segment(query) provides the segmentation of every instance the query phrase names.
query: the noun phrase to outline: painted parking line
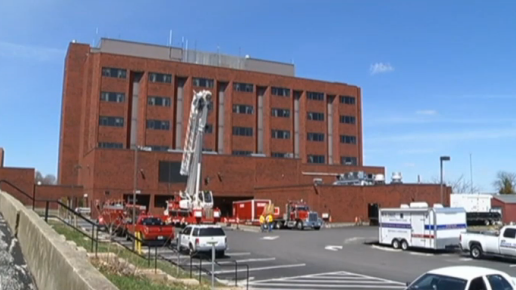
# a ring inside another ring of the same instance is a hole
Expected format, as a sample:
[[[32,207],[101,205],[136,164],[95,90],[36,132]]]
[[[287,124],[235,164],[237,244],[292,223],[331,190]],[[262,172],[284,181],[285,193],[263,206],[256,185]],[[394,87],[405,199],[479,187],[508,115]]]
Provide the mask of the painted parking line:
[[[303,263],[304,264],[295,264],[281,265],[262,267],[250,267],[248,271],[246,268],[237,269],[237,270],[231,269],[233,270],[227,270],[215,271],[214,274],[223,274],[239,272],[245,272],[250,271],[248,272],[260,271],[264,271],[276,269],[286,268],[303,267],[307,265]]]
[[[274,257],[270,257],[268,258],[258,258],[244,259],[228,261],[222,261],[216,263],[223,265],[226,264],[235,264],[235,262],[238,263],[247,263],[258,262],[273,261],[277,259]]]
[[[381,289],[405,289],[405,283],[398,282],[381,278],[365,275],[342,271],[334,272],[308,275],[271,279],[255,281],[250,282],[251,289],[281,289],[285,290],[312,289],[362,289],[366,290]]]
[[[244,256],[251,255],[251,253],[249,252],[226,252],[225,254],[228,256]]]

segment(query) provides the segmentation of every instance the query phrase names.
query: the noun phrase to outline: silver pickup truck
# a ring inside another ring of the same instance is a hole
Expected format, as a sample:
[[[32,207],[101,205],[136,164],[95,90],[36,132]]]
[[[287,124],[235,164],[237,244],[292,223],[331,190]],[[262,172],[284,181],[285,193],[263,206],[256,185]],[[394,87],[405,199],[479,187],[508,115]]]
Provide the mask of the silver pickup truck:
[[[496,256],[512,258],[516,258],[516,226],[504,226],[501,230],[497,231],[477,232],[479,233],[472,232],[468,232],[460,234],[460,246],[462,251],[469,252],[471,257],[474,259],[479,259],[485,256]]]

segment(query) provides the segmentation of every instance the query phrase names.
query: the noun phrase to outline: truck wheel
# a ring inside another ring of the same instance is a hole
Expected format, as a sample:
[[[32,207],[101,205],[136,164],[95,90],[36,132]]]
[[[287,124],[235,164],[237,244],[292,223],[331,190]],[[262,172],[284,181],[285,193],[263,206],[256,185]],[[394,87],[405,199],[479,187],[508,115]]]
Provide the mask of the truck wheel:
[[[475,244],[470,247],[470,256],[474,259],[478,259],[482,258],[483,252],[481,246]]]
[[[407,241],[405,240],[404,239],[401,243],[401,249],[404,251],[408,250],[409,246]]]
[[[274,224],[274,228],[277,229],[281,229],[281,226],[279,222],[275,222]]]
[[[485,220],[484,223],[486,226],[489,226],[490,224],[489,220]]]
[[[320,230],[320,227],[318,226],[313,228],[315,229],[313,230]]]
[[[398,240],[396,239],[395,238],[392,242],[392,246],[394,249],[398,249],[400,248],[400,244]]]
[[[304,227],[302,223],[298,221],[296,224],[296,228],[299,230],[304,230]]]

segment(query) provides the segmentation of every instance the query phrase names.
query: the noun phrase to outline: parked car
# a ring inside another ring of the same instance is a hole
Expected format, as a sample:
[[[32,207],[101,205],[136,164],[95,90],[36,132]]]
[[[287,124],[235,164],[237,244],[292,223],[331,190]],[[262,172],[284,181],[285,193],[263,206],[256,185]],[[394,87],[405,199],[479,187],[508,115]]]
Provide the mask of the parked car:
[[[183,229],[178,237],[181,251],[188,251],[190,255],[201,253],[211,257],[212,243],[215,243],[216,258],[224,257],[227,247],[227,237],[224,231],[220,226],[214,225],[188,225]]]
[[[501,271],[482,267],[466,266],[452,266],[432,270],[420,276],[413,283],[407,283],[407,287],[406,290],[437,290],[516,290],[516,281],[506,273]]]

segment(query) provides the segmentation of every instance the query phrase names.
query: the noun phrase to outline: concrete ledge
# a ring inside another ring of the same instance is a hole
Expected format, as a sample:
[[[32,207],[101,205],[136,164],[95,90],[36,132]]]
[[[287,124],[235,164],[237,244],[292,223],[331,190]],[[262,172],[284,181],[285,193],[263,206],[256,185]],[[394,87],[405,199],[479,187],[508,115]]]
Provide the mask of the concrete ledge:
[[[23,253],[39,290],[54,290],[63,289],[86,290],[114,290],[118,288],[113,284],[94,267],[89,261],[86,255],[82,255],[59,235],[34,212],[26,208],[6,192],[0,192],[0,210],[11,227],[16,224],[16,220],[18,220],[18,239]]]
[[[20,211],[26,210],[25,206],[19,201],[12,196],[4,192],[0,191],[0,211],[8,224],[10,228],[12,233],[17,237],[18,216]]]

